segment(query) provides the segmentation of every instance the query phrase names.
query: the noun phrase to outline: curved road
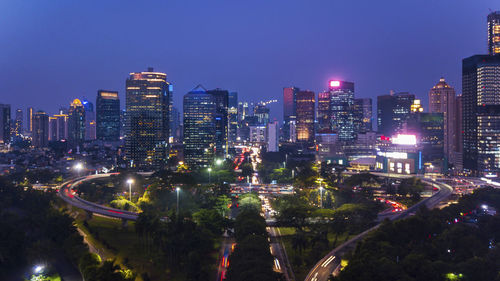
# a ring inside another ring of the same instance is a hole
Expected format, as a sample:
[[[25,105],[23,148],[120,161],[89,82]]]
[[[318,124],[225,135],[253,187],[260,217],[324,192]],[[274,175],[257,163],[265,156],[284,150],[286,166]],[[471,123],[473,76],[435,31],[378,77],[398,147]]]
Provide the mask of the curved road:
[[[341,256],[359,241],[363,239],[367,234],[380,227],[381,222],[373,227],[352,238],[331,251],[317,263],[309,273],[305,279],[305,281],[327,281],[329,277],[332,273],[336,274],[336,271],[340,264]],[[402,219],[412,215],[423,205],[430,209],[433,208],[442,201],[450,196],[453,190],[453,188],[447,184],[428,179],[421,177],[419,177],[423,182],[439,189],[439,191],[432,196],[423,200],[404,211],[387,218],[391,220]],[[378,173],[371,173],[378,176],[393,177],[397,177],[402,178],[402,176],[390,174]]]
[[[100,174],[92,175],[81,177],[64,182],[59,189],[58,196],[66,202],[66,203],[84,210],[90,213],[94,213],[109,217],[116,218],[124,220],[136,220],[139,214],[134,212],[127,211],[104,206],[91,202],[84,200],[79,197],[73,192],[73,188],[77,185],[85,181],[104,177],[108,177],[112,175],[116,175],[118,173],[111,173],[107,174]]]

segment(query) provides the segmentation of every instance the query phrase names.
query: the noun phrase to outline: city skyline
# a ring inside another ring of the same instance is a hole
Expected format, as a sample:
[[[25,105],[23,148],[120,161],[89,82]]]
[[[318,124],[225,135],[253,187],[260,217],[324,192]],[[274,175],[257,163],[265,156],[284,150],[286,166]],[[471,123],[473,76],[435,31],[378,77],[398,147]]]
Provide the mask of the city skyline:
[[[38,8],[38,3],[26,4],[1,4],[2,10],[8,15],[3,20],[14,25],[27,36],[19,39],[11,30],[4,29],[0,31],[11,43],[0,57],[5,74],[0,80],[0,91],[16,94],[6,96],[3,102],[24,110],[29,106],[51,113],[57,113],[58,108],[69,103],[76,97],[87,96],[92,102],[96,91],[103,88],[118,91],[121,100],[125,100],[124,81],[129,73],[152,67],[165,73],[174,86],[174,106],[182,109],[182,96],[191,90],[193,85],[202,84],[210,88],[221,88],[237,92],[240,100],[257,101],[280,97],[283,87],[295,86],[318,93],[324,90],[330,78],[356,82],[357,97],[375,97],[392,91],[413,93],[427,105],[427,90],[443,76],[461,94],[461,58],[475,53],[487,54],[485,29],[488,10],[497,8],[493,1],[464,4],[447,1],[430,5],[392,3],[390,11],[385,11],[387,4],[368,4],[370,12],[361,11],[352,4],[323,2],[310,5],[304,5],[293,1],[287,5],[271,4],[268,10],[249,10],[247,4],[213,5],[202,3],[188,5],[164,4],[161,9],[180,12],[164,22],[166,39],[160,40],[164,47],[143,47],[148,54],[131,55],[132,47],[117,47],[117,43],[123,44],[130,26],[124,19],[130,12],[127,3],[112,16],[107,13],[116,6],[105,3],[100,11],[89,11],[90,5],[82,4],[64,5],[51,3]],[[201,16],[192,23],[182,22],[195,39],[188,38],[174,29],[173,20],[189,12]],[[48,16],[63,16],[66,11],[70,16],[77,7],[79,16],[69,26],[62,20],[51,22]],[[29,17],[37,8],[46,12],[21,23],[14,16],[22,11]],[[206,40],[215,38],[229,44],[203,45],[190,43],[197,38]],[[271,104],[271,119],[282,119],[282,104]],[[51,31],[50,42],[42,38],[47,32],[38,28],[38,22],[50,22]],[[287,20],[287,16],[302,15],[311,21],[307,24]],[[375,31],[363,39],[358,36],[367,23]],[[243,24],[252,16],[261,18],[263,22],[250,25]],[[39,48],[23,47],[27,40],[37,40]],[[26,74],[31,76],[32,83],[19,86],[19,82]],[[104,20],[117,20],[101,30],[98,19]],[[96,33],[102,44],[89,43],[85,41]],[[199,23],[211,13],[206,28],[199,28]],[[333,11],[331,22],[320,17],[329,11]],[[158,12],[150,10],[152,23],[159,23],[155,16]],[[256,46],[255,41],[269,39],[264,46]],[[158,32],[160,27],[149,27],[148,33]],[[273,31],[282,30],[284,35],[273,37]],[[225,20],[235,22],[234,27],[226,26]],[[393,20],[381,20],[391,12]],[[415,24],[421,16],[430,20]],[[409,52],[413,54],[404,60],[400,57]],[[282,11],[276,19],[272,18],[276,11]],[[81,30],[79,40],[71,40]],[[213,15],[219,15],[224,19],[214,19]],[[22,78],[19,69],[19,65],[23,65]],[[79,41],[82,46],[71,46]],[[15,97],[23,98],[22,104]],[[379,34],[384,40],[373,36]],[[282,52],[284,45],[289,49]],[[87,20],[97,18],[96,22]]]

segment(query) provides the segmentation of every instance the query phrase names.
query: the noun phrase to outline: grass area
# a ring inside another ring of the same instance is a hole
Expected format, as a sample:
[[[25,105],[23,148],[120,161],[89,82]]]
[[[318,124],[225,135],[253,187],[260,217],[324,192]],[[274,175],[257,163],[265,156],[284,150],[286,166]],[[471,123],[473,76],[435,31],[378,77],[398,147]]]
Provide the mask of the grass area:
[[[338,236],[336,244],[333,243],[335,239],[335,234],[331,233],[328,234],[328,238],[329,242],[328,247],[323,247],[319,248],[317,247],[313,250],[309,244],[301,253],[293,249],[292,244],[292,239],[296,229],[289,227],[279,227],[280,231],[282,235],[282,240],[284,245],[292,267],[294,273],[297,280],[304,280],[308,273],[317,262],[329,252],[333,249],[356,235],[357,234],[350,234],[344,233]]]

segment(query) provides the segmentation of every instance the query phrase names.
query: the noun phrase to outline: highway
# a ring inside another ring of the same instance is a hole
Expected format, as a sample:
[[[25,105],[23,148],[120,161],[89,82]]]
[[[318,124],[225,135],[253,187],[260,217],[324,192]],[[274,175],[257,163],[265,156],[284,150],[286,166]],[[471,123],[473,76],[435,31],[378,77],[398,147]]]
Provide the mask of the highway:
[[[81,177],[67,181],[62,184],[59,189],[58,196],[67,203],[71,205],[79,208],[91,213],[99,214],[105,216],[125,220],[136,220],[138,217],[138,213],[132,212],[127,211],[104,206],[91,202],[84,200],[77,196],[73,189],[77,185],[83,182],[88,180],[92,180],[98,178],[108,177],[115,174],[110,173],[108,174],[100,174],[92,175]]]
[[[341,256],[354,246],[368,234],[380,227],[381,222],[373,227],[359,234],[331,251],[316,264],[306,277],[304,281],[327,281],[331,274],[338,274],[338,269],[340,264]],[[431,209],[438,205],[442,201],[449,197],[452,193],[453,189],[450,185],[421,177],[419,177],[423,182],[439,189],[439,191],[432,196],[423,200],[402,212],[393,214],[393,216],[386,217],[391,220],[394,220],[406,218],[414,214],[420,207],[424,205],[428,208]],[[403,178],[405,176],[399,176],[392,174],[372,173],[379,176]]]

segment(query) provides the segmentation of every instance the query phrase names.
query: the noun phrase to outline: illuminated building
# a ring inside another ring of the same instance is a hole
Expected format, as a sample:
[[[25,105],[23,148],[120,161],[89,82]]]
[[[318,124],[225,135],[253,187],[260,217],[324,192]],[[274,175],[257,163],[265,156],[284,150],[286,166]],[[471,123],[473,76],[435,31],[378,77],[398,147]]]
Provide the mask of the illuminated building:
[[[390,136],[403,131],[405,125],[411,114],[411,107],[415,99],[415,95],[404,92],[402,93],[378,96],[377,99],[377,120],[378,132],[381,134]]]
[[[34,111],[33,107],[28,107],[27,112],[27,126],[26,128],[28,133],[31,133],[33,129],[32,126],[32,121],[34,113]]]
[[[419,112],[412,117],[408,122],[408,132],[417,136],[419,142],[422,150],[422,161],[425,163],[431,163],[436,166],[446,169],[446,163],[443,161],[445,156],[444,151],[445,138],[444,137],[444,113],[427,113]]]
[[[354,125],[356,133],[363,133],[367,132],[372,131],[372,118],[373,120],[372,113],[373,115],[372,108],[372,98],[359,98],[354,100]]]
[[[262,144],[266,142],[266,126],[261,125],[257,125],[255,126],[249,126],[250,130],[250,142],[258,144]]]
[[[120,140],[120,102],[118,92],[114,91],[99,90],[97,95],[96,102],[96,138],[103,141],[113,142]]]
[[[331,128],[331,116],[330,97],[331,95],[329,91],[325,91],[327,92],[322,92],[318,94],[318,109],[317,113],[318,127],[319,131],[328,130],[332,129]]]
[[[68,113],[68,144],[70,148],[74,148],[81,147],[85,139],[85,111],[84,107],[82,103],[79,99],[75,99],[71,104]]]
[[[64,114],[57,114],[50,117],[49,118],[49,141],[57,141],[66,140],[68,137],[68,122],[69,118],[68,115]]]
[[[329,85],[330,97],[330,108],[331,114],[330,119],[331,129],[337,132],[339,141],[353,141],[356,137],[356,133],[354,123],[354,83],[343,81],[330,81]]]
[[[164,165],[168,154],[168,148],[170,105],[172,86],[167,80],[167,74],[159,72],[154,72],[153,68],[148,68],[147,72],[132,72],[126,82],[126,131],[125,144],[126,158],[130,167],[134,167],[142,170],[158,169]]]
[[[500,169],[500,97],[499,93],[500,85],[500,55],[491,56],[487,55],[476,55],[463,60],[462,69],[462,94],[463,110],[462,114],[463,122],[463,161],[464,169],[473,173],[498,173]]]
[[[90,102],[84,98],[84,99],[81,100],[85,110],[85,140],[95,140],[96,138],[96,114],[94,110],[94,104]]]
[[[454,139],[456,150],[452,159],[452,163],[458,172],[463,170],[463,117],[462,119],[463,113],[463,108],[462,95],[457,95],[455,99],[455,109],[456,115],[454,126],[457,138],[456,136],[455,141]]]
[[[290,127],[290,123],[292,122],[296,123],[296,107],[297,103],[296,100],[296,96],[300,89],[296,87],[285,87],[283,90],[283,112],[284,116],[283,133],[282,131],[283,136],[283,140],[287,142],[293,142],[296,137],[296,134],[292,133]]]
[[[412,113],[418,113],[423,112],[424,109],[423,108],[421,104],[421,101],[419,99],[415,99],[414,101],[413,99],[413,102],[410,107]]]
[[[269,117],[270,109],[266,106],[262,104],[257,104],[254,108],[254,116],[258,117],[257,118],[258,124],[263,125],[265,125],[270,122],[268,121],[270,120]]]
[[[496,11],[489,14],[487,18],[488,26],[488,50],[490,55],[493,55],[500,54],[500,12]]]
[[[45,147],[48,145],[49,137],[49,115],[42,111],[37,111],[33,116],[33,122],[32,141],[32,145],[36,147]]]
[[[382,136],[378,139],[377,148],[377,153],[375,166],[375,170],[387,173],[408,174],[413,174],[417,173],[423,169],[423,165],[422,154],[416,135],[402,134],[398,134],[391,137]]]
[[[22,109],[17,109],[16,112],[15,116],[14,129],[15,136],[19,136],[23,134],[23,113]]]
[[[230,92],[228,98],[228,118],[229,120],[228,139],[231,147],[237,140],[238,134],[238,122],[239,124],[238,115],[238,96],[237,92]]]
[[[458,147],[456,141],[458,137],[456,125],[457,121],[462,118],[457,118],[456,109],[456,101],[455,90],[447,84],[444,78],[441,78],[437,84],[430,89],[429,94],[429,113],[442,113],[444,119],[443,123],[444,127],[444,154],[450,163],[455,162],[453,159]]]
[[[174,142],[178,142],[179,141],[181,137],[180,126],[181,119],[180,114],[181,114],[177,108],[178,107],[172,107],[171,117],[170,121],[170,125],[171,137],[172,137],[174,138]]]
[[[268,123],[267,128],[267,136],[266,134],[267,142],[267,151],[270,152],[278,152],[279,150],[278,144],[279,142],[279,128],[278,123],[279,122],[276,121]]]
[[[215,113],[214,117],[215,121],[215,156],[219,158],[224,158],[227,156],[229,147],[228,142],[228,98],[229,94],[227,90],[217,89],[207,91],[207,93],[213,96],[215,104]]]
[[[311,91],[298,91],[295,96],[296,102],[296,124],[297,142],[303,142],[312,143],[314,140],[314,132],[315,110],[315,93]]]
[[[207,93],[207,90],[199,85],[183,97],[183,124],[184,136],[183,140],[184,150],[184,159],[186,164],[191,168],[196,168],[209,166],[213,162],[215,150],[215,133],[216,129],[215,120],[216,103],[213,95]]]
[[[0,144],[6,144],[10,143],[11,135],[11,130],[10,126],[11,122],[11,106],[8,104],[0,104]]]

